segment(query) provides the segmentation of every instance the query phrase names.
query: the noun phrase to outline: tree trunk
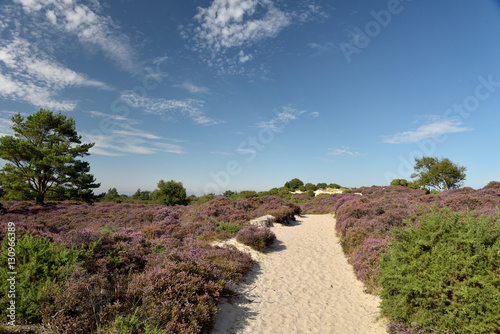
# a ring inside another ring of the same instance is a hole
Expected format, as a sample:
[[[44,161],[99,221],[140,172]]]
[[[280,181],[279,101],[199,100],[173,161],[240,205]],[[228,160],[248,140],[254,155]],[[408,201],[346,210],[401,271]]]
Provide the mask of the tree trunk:
[[[35,201],[35,205],[44,205],[44,194],[42,193],[38,193],[37,195],[36,193]]]

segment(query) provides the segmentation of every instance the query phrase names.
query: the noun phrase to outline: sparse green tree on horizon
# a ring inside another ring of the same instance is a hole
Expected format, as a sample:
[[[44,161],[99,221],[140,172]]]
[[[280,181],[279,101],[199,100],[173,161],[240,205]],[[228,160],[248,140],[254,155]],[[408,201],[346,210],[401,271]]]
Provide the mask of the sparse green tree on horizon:
[[[188,202],[186,194],[186,190],[181,182],[177,182],[173,180],[166,182],[164,180],[160,180],[157,185],[158,189],[154,190],[151,195],[153,201],[156,203],[169,206],[180,205],[187,205]]]
[[[8,161],[1,170],[0,181],[5,191],[13,193],[20,192],[33,197],[36,204],[43,205],[46,195],[51,194],[59,198],[66,198],[90,200],[94,197],[92,189],[97,188],[101,185],[96,183],[93,175],[89,174],[90,168],[88,163],[76,158],[89,155],[88,150],[93,147],[94,143],[82,144],[81,139],[75,129],[75,122],[72,117],[68,118],[60,112],[56,114],[49,110],[41,109],[35,113],[24,118],[19,112],[12,117],[14,136],[4,136],[0,138],[0,158]]]
[[[285,183],[284,186],[292,191],[299,189],[302,186],[304,186],[304,182],[297,178],[295,178]]]
[[[466,168],[453,163],[448,158],[426,157],[425,156],[419,159],[415,157],[415,168],[416,172],[410,176],[413,178],[417,178],[415,182],[418,186],[434,188],[438,190],[445,190],[457,188],[461,186],[466,177]]]
[[[405,179],[393,179],[390,184],[392,186],[401,186],[408,187],[408,181]]]
[[[133,194],[131,198],[133,199],[146,201],[151,200],[151,191],[142,191],[139,187],[136,192]]]

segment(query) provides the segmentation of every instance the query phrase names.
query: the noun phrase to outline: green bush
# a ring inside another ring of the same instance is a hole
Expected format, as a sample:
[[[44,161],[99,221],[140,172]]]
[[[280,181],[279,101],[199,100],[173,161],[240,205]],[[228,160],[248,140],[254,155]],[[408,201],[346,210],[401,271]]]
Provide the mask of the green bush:
[[[14,276],[15,284],[15,296],[16,318],[21,319],[25,322],[39,321],[41,316],[40,304],[44,298],[44,288],[54,283],[62,283],[75,267],[80,262],[93,251],[78,250],[74,248],[69,248],[64,244],[51,241],[47,238],[24,234],[16,241],[15,250],[15,264],[13,270],[6,265],[8,260],[9,252],[9,238],[5,237],[2,244],[2,251],[0,255],[0,262],[4,265],[0,266],[0,305],[7,305],[10,301],[9,295],[10,279]],[[6,307],[1,308],[1,318],[4,322],[7,318]],[[15,276],[8,273],[15,270]]]
[[[230,222],[216,222],[217,226],[218,224],[217,232],[225,232],[229,233],[234,234],[238,233],[241,228],[239,225],[234,224]]]
[[[382,256],[380,264],[381,304],[381,314],[396,322],[415,325],[424,330],[447,330],[457,333],[500,333],[500,232],[499,215],[486,218],[482,216],[476,218],[472,212],[464,214],[434,207],[430,212],[419,219],[416,227],[409,224],[407,228],[395,228],[392,233],[394,238],[386,253]]]
[[[258,195],[256,191],[246,190],[245,191],[241,191],[238,195],[238,198],[244,198],[246,199],[254,197],[258,197]]]
[[[176,182],[173,180],[165,182],[164,180],[160,180],[157,185],[158,189],[156,189],[151,193],[151,197],[154,203],[164,205],[170,206],[179,205],[187,205],[188,202],[186,194],[186,190],[181,182]]]
[[[405,179],[393,179],[390,184],[392,186],[403,186],[407,187],[409,184],[407,180]]]
[[[166,334],[166,332],[162,330],[158,329],[151,329],[149,325],[142,322],[139,319],[136,315],[136,313],[125,317],[120,316],[116,318],[114,324],[114,328],[110,334]]]

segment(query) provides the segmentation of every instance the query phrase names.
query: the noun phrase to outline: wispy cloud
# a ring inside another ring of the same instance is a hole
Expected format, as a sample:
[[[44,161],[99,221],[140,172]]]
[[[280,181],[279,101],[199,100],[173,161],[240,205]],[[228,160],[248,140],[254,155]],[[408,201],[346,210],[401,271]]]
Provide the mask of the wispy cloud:
[[[171,100],[160,98],[153,98],[140,96],[130,91],[126,91],[121,94],[121,99],[128,104],[133,107],[142,109],[146,112],[167,117],[168,118],[173,118],[173,113],[179,113],[193,120],[196,124],[205,125],[213,125],[221,123],[205,115],[202,109],[204,105],[204,101],[195,99],[175,100]]]
[[[423,125],[414,130],[397,133],[393,135],[388,136],[384,136],[383,142],[386,143],[396,144],[407,143],[414,143],[426,139],[434,137],[441,135],[468,131],[473,130],[468,127],[464,127],[462,122],[458,121],[450,120],[443,120],[439,118],[434,117],[432,122],[428,124]]]
[[[209,152],[210,154],[215,155],[227,155],[225,156],[229,155],[233,155],[231,153],[223,152]]]
[[[328,151],[327,155],[344,156],[349,156],[353,157],[367,155],[356,151],[351,150],[349,147],[343,147],[341,148],[329,149],[329,153]]]
[[[164,153],[185,154],[184,148],[181,145],[175,144],[182,141],[169,138],[165,138],[133,127],[141,122],[140,121],[118,115],[112,114],[107,114],[95,111],[90,111],[89,113],[92,117],[105,118],[109,120],[111,124],[106,131],[82,131],[82,136],[85,142],[95,142],[94,147],[89,151],[93,154],[108,156],[122,156],[132,154],[151,154]]]
[[[68,34],[76,37],[79,41],[85,45],[92,45],[100,49],[104,55],[124,69],[132,73],[137,73],[139,68],[135,53],[131,46],[129,38],[121,32],[119,27],[110,17],[101,14],[102,8],[98,1],[94,1],[83,4],[75,0],[14,0],[14,2],[20,4],[26,15],[31,17],[39,22],[46,22],[59,33]]]
[[[288,124],[290,121],[297,120],[299,117],[308,112],[305,110],[299,110],[289,105],[281,107],[277,110],[275,116],[271,120],[267,121],[259,122],[257,125],[258,128],[266,128],[271,130],[275,132],[281,132],[284,126]]]
[[[93,117],[98,117],[105,118],[119,122],[122,122],[123,127],[125,123],[129,128],[134,124],[138,124],[141,122],[140,121],[126,117],[121,115],[113,114],[108,114],[97,111],[87,111],[87,113],[91,115]]]
[[[331,42],[318,43],[312,42],[313,43],[308,43],[307,46],[311,49],[312,53],[311,53],[310,57],[316,57],[334,54],[339,52],[341,50],[340,49],[335,43]]]
[[[191,93],[206,93],[204,94],[210,93],[210,89],[206,87],[200,86],[198,86],[190,82],[187,81],[181,84],[174,85],[174,87],[176,87],[184,89],[190,92]]]
[[[246,149],[242,148],[239,148],[235,151],[243,154],[249,153],[253,155],[257,154],[257,151],[254,149],[249,149],[251,148]]]
[[[0,75],[0,96],[11,100],[27,102],[35,106],[55,109],[60,110],[71,110],[75,108],[77,102],[62,100],[61,102],[57,95],[66,88],[86,86],[101,89],[110,89],[105,83],[87,78],[84,74],[78,73],[66,67],[59,63],[53,58],[26,40],[18,37],[11,40],[0,40],[0,64],[3,64],[5,69]]]

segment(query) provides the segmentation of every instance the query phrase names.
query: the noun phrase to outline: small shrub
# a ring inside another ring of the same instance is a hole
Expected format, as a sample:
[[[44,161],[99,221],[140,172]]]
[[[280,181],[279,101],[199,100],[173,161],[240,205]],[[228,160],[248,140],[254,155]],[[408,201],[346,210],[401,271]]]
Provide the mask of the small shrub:
[[[263,251],[276,240],[275,234],[268,228],[260,228],[253,226],[249,227],[239,231],[236,237],[238,241],[255,249],[259,251]]]
[[[413,325],[424,330],[448,330],[460,333],[498,333],[500,326],[500,280],[499,276],[500,232],[499,216],[486,218],[482,217],[475,218],[473,213],[459,213],[434,207],[431,212],[417,221],[418,228],[410,224],[407,228],[397,228],[393,230],[393,240],[388,249],[388,253],[383,255],[380,265],[381,301],[381,313],[392,321]]]
[[[148,268],[142,273],[133,275],[128,287],[128,293],[131,298],[132,305],[137,305],[137,316],[141,319],[148,319],[149,324],[170,333],[198,333],[211,327],[217,308],[216,303],[224,286],[223,282],[216,282],[205,279],[199,272],[199,268],[194,263],[166,261],[160,268]]]
[[[379,261],[380,257],[386,250],[388,243],[388,239],[379,239],[369,238],[364,241],[362,246],[357,248],[351,259],[350,259],[357,276],[359,280],[363,282],[368,292],[376,291],[379,287],[378,281]]]
[[[107,320],[105,309],[109,309],[114,300],[113,295],[114,288],[108,280],[102,275],[94,275],[90,276],[83,270],[79,269],[61,285],[55,284],[46,287],[44,291],[46,299],[41,306],[44,325],[52,329],[53,333],[62,334],[82,334],[93,333],[100,323],[105,323]]]
[[[357,198],[354,196],[349,196],[351,195],[343,197],[342,197],[335,202],[334,208],[334,212],[336,212],[341,205],[348,201]]]
[[[107,236],[107,237],[111,237],[116,230],[112,228],[108,225],[107,225],[102,229],[100,230],[100,234],[101,233]]]
[[[124,316],[120,316],[116,318],[114,323],[114,327],[110,334],[143,334],[141,333],[148,334],[168,334],[164,331],[159,329],[151,329],[149,324],[140,321],[135,312],[134,314],[123,317]]]
[[[62,283],[73,270],[76,265],[88,254],[86,251],[80,251],[75,248],[69,249],[66,245],[51,241],[47,238],[24,234],[16,241],[15,262],[15,270],[18,274],[15,276],[16,290],[16,311],[19,318],[26,322],[40,321],[41,317],[41,311],[39,306],[45,296],[44,288],[54,283]],[[8,266],[2,265],[0,268],[0,301],[2,305],[8,304],[9,279],[13,276],[8,274],[9,270]],[[7,264],[9,238],[5,237],[3,241],[2,246],[2,251],[0,255],[0,263]],[[7,312],[6,308],[2,308],[1,313],[2,320],[6,320]]]
[[[485,189],[496,189],[500,190],[500,182],[494,181],[492,181],[488,183],[484,188]]]
[[[231,234],[235,234],[239,232],[241,228],[239,225],[234,224],[230,222],[216,222],[217,226],[218,224],[217,232],[222,232],[220,233],[226,232]]]

